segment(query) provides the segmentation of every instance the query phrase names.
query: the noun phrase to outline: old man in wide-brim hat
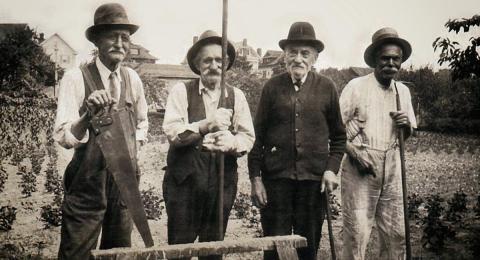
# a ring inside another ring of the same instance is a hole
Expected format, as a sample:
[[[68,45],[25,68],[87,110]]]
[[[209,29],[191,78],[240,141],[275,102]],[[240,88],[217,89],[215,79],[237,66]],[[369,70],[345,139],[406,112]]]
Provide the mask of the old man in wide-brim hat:
[[[347,131],[347,155],[343,161],[341,185],[342,189],[343,223],[343,259],[364,259],[366,249],[373,224],[376,222],[380,236],[380,254],[377,259],[405,259],[405,241],[401,179],[400,155],[397,138],[398,129],[405,132],[407,137],[416,126],[416,122],[409,90],[404,84],[394,79],[400,69],[402,63],[410,57],[412,50],[411,45],[404,39],[400,37],[395,29],[386,27],[379,30],[373,34],[372,42],[366,49],[364,53],[365,63],[375,69],[373,73],[351,80],[344,89],[340,98],[340,104],[343,118]],[[397,112],[397,105],[401,105],[401,110]],[[395,100],[398,93],[400,104]]]
[[[242,91],[237,88],[228,85],[224,87],[224,96],[221,97],[222,49],[221,44],[222,38],[215,32],[210,30],[203,33],[188,51],[187,56],[188,63],[192,71],[201,77],[188,83],[179,83],[172,87],[168,97],[163,127],[170,144],[167,159],[167,168],[164,180],[164,196],[168,218],[168,244],[192,243],[198,238],[199,242],[218,240],[220,236],[218,229],[218,169],[219,157],[215,152],[223,152],[225,169],[224,173],[225,179],[223,202],[223,212],[224,234],[237,189],[237,165],[236,158],[245,154],[251,149],[254,139],[254,133],[252,121],[247,101]],[[227,51],[228,59],[227,69],[231,67],[235,59],[235,50],[232,44],[228,43]],[[200,259],[216,259],[220,257],[216,256]],[[220,102],[220,98],[225,98],[224,102]]]
[[[321,235],[321,229],[325,214],[324,207],[324,189],[334,190],[338,182],[336,177],[344,151],[345,133],[340,114],[337,92],[333,81],[315,72],[312,67],[325,45],[316,38],[313,26],[307,22],[295,22],[290,28],[287,38],[278,42],[285,55],[286,72],[272,78],[264,85],[254,124],[257,138],[249,157],[249,172],[252,185],[252,198],[254,203],[261,208],[263,234],[267,236],[286,235],[293,233],[306,237],[308,246],[298,250],[299,259],[317,259],[316,255]],[[264,259],[279,259],[275,252],[265,252]]]
[[[142,82],[135,71],[120,65],[129,51],[130,37],[139,27],[130,23],[125,10],[119,3],[102,4],[95,12],[93,25],[86,30],[86,36],[98,49],[98,55],[92,62],[66,72],[60,84],[54,138],[62,146],[68,149],[74,148],[75,152],[71,162],[66,169],[64,177],[65,193],[62,209],[61,241],[58,255],[59,259],[88,259],[91,250],[96,248],[100,232],[102,233],[100,244],[101,249],[131,246],[132,222],[127,209],[120,197],[119,191],[108,168],[102,152],[96,142],[96,137],[90,124],[93,114],[105,108],[113,106],[119,110],[126,109],[129,120],[118,122],[128,138],[127,142],[133,153],[132,164],[136,166],[136,150],[145,139],[148,127],[147,108]],[[135,176],[138,172],[130,173]]]

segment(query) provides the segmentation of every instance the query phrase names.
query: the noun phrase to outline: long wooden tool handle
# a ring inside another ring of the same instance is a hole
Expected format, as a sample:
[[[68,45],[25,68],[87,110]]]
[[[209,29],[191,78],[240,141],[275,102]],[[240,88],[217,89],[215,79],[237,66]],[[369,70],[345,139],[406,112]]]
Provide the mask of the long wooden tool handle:
[[[225,76],[228,64],[227,63],[227,53],[228,43],[227,36],[228,14],[228,0],[223,0],[222,30],[222,62],[221,85],[221,93],[219,103],[219,107],[224,107],[226,102],[225,97],[226,93],[225,80]],[[223,197],[224,193],[224,156],[223,152],[218,154],[219,160],[218,185],[218,226],[219,240],[223,240],[224,236],[223,232],[224,228],[224,206],[223,208],[224,201]]]
[[[411,260],[411,250],[410,235],[410,231],[408,213],[408,200],[406,180],[405,154],[404,130],[405,129],[398,129],[398,138],[400,151],[401,167],[402,188],[403,196],[404,223],[405,227],[406,251],[406,259]],[[396,93],[396,101],[397,111],[401,111],[401,105],[398,90],[395,82],[394,84]]]
[[[334,238],[332,225],[331,220],[331,212],[329,198],[330,198],[328,188],[325,188],[325,194],[326,206],[326,210],[328,230],[330,245],[332,260],[336,260],[336,254]]]

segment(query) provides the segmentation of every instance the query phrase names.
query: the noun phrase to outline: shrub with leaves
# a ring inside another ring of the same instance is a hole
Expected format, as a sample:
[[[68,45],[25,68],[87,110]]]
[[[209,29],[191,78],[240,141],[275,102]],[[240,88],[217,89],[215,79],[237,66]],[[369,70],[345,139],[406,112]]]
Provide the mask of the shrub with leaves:
[[[19,167],[19,172],[16,174],[21,175],[21,179],[20,186],[22,189],[21,193],[25,195],[25,197],[29,197],[31,196],[33,192],[37,191],[36,182],[36,175],[33,173],[27,170],[26,166],[23,165]]]
[[[234,213],[237,218],[242,220],[244,226],[248,228],[254,228],[255,232],[255,236],[258,237],[262,236],[262,231],[260,225],[260,211],[257,207],[253,206],[249,194],[240,192],[237,196],[233,206]]]
[[[335,220],[337,219],[341,212],[341,206],[335,194],[331,193],[329,193],[330,197],[329,198],[329,203],[332,219]]]
[[[147,217],[149,219],[155,220],[159,220],[160,219],[162,214],[162,210],[165,206],[161,205],[164,201],[156,192],[153,187],[150,187],[146,190],[142,190],[141,192],[141,196]]]
[[[444,212],[444,207],[440,204],[445,201],[437,194],[435,194],[427,198],[426,208],[428,212],[427,216],[423,220],[423,226],[424,224],[422,240],[424,247],[434,252],[439,253],[444,249],[445,240],[448,238],[452,238],[455,236],[455,232],[452,227],[448,225],[443,221],[442,216]]]
[[[38,250],[36,254],[29,253],[22,245],[18,244],[8,243],[9,242],[0,244],[0,259],[6,259],[13,260],[22,259],[37,260],[44,259],[44,257],[42,257],[40,253],[44,246],[41,242],[37,243],[36,244],[36,248],[37,246]]]
[[[11,206],[2,206],[0,209],[0,230],[3,231],[8,231],[12,229],[13,222],[15,221],[16,217],[16,208]]]
[[[47,205],[41,207],[40,218],[41,221],[44,222],[44,228],[47,229],[53,226],[55,227],[61,225],[62,217],[61,204],[62,206],[62,196],[60,195],[55,194],[53,201],[51,204]]]
[[[419,219],[420,217],[419,208],[422,203],[424,203],[424,199],[417,193],[413,193],[413,194],[408,196],[408,211],[409,219],[413,220],[415,219]]]
[[[0,165],[0,193],[3,192],[4,188],[5,188],[5,184],[8,178],[8,175],[5,169]]]
[[[454,221],[454,222],[462,220],[467,210],[467,195],[463,192],[458,191],[454,193],[453,197],[447,202],[449,206],[449,207],[446,213],[446,219],[450,221]]]

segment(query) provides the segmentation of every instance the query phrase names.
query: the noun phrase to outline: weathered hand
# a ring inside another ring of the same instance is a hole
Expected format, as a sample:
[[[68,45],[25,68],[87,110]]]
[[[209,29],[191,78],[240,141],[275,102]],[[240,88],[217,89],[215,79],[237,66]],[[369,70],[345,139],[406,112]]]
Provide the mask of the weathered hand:
[[[258,207],[261,208],[265,207],[267,204],[267,196],[265,188],[262,180],[261,177],[254,177],[251,181],[251,197],[253,205]]]
[[[93,113],[97,113],[100,110],[106,107],[116,103],[116,100],[112,98],[109,92],[105,90],[96,90],[89,95],[86,101],[86,103],[89,108]]]
[[[410,127],[410,122],[406,111],[393,111],[395,112],[390,112],[390,115],[394,122],[396,126],[400,128],[405,127]]]
[[[321,192],[325,192],[325,186],[330,192],[336,189],[338,185],[338,178],[335,173],[329,170],[328,170],[324,172],[321,183]]]
[[[227,130],[222,130],[224,131],[213,132],[215,133],[210,133],[205,136],[203,141],[202,146],[208,150],[212,151],[225,152],[231,152],[235,150],[236,146],[236,141],[235,137],[231,132]]]

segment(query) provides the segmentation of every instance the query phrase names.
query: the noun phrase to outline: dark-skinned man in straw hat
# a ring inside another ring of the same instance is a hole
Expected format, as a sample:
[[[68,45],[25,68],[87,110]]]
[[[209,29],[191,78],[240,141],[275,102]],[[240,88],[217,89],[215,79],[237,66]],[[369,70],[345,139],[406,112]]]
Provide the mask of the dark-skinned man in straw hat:
[[[338,183],[337,174],[344,151],[346,137],[341,118],[337,91],[333,82],[329,79],[313,71],[312,66],[325,45],[316,38],[313,26],[306,22],[296,22],[291,27],[287,38],[278,42],[284,53],[287,72],[272,78],[264,86],[254,122],[256,137],[255,144],[249,156],[249,171],[252,187],[252,197],[254,204],[261,208],[261,219],[264,236],[288,235],[292,233],[307,237],[308,247],[298,249],[299,259],[316,259],[325,212],[324,189],[334,190]],[[273,251],[264,253],[264,259],[278,259],[277,253]]]
[[[399,128],[404,130],[408,138],[416,123],[409,90],[403,83],[394,80],[400,69],[402,63],[408,59],[411,54],[411,46],[407,41],[399,37],[397,32],[392,28],[382,28],[373,34],[372,41],[364,53],[365,63],[375,69],[373,73],[351,80],[346,86],[341,94],[340,101],[342,116],[347,132],[347,154],[343,161],[341,185],[343,216],[343,259],[364,259],[365,252],[373,225],[377,225],[380,237],[380,255],[377,259],[405,259],[405,234],[401,177],[401,168],[399,147],[397,135]],[[402,110],[397,112],[396,98],[397,90]]]
[[[130,137],[128,143],[134,152],[132,163],[136,165],[136,150],[145,139],[148,127],[146,102],[142,83],[139,77],[133,70],[120,65],[129,51],[130,37],[139,27],[130,23],[125,10],[121,5],[113,3],[99,6],[94,14],[94,25],[86,29],[86,38],[98,47],[98,57],[87,65],[66,72],[60,84],[54,138],[62,147],[75,149],[74,156],[66,169],[64,177],[65,193],[62,209],[61,241],[58,255],[59,259],[88,259],[91,250],[96,248],[100,232],[102,233],[100,248],[104,249],[131,246],[132,223],[128,210],[120,197],[119,191],[107,166],[101,150],[95,141],[96,137],[90,123],[94,114],[112,105],[117,109],[128,109],[130,118],[120,123]],[[137,170],[132,175],[139,175]]]
[[[200,79],[185,83],[180,83],[172,87],[168,97],[163,127],[169,141],[170,145],[167,157],[167,168],[163,185],[164,196],[168,218],[168,244],[193,243],[197,238],[201,242],[218,240],[218,173],[219,157],[215,152],[224,152],[224,176],[223,213],[224,233],[237,190],[237,164],[236,159],[250,151],[254,141],[254,134],[253,125],[247,101],[242,91],[229,85],[225,86],[225,107],[219,107],[219,103],[221,92],[222,55],[221,38],[216,32],[208,30],[204,32],[188,51],[187,56],[188,63],[192,71],[200,76]],[[228,69],[232,66],[235,59],[235,50],[232,44],[228,43],[227,53],[228,57]],[[220,256],[200,257],[200,259],[221,259],[221,255]]]

